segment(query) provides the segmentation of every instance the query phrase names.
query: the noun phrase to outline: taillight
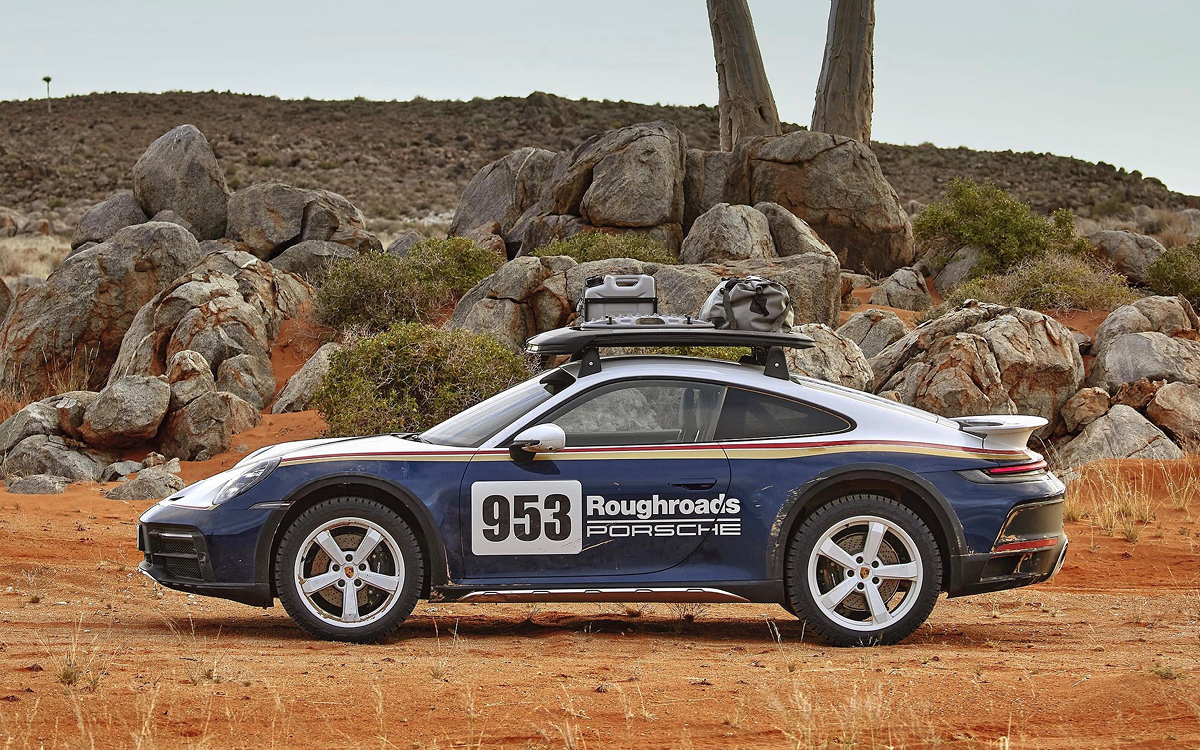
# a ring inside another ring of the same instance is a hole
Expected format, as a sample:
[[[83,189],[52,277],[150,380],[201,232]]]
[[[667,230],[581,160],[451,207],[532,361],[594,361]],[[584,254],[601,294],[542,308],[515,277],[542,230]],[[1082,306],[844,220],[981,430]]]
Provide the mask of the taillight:
[[[1009,476],[1013,475],[1045,471],[1047,468],[1047,463],[1044,459],[1038,461],[1020,464],[1000,466],[982,470],[984,473],[990,476]]]
[[[1024,552],[1053,547],[1059,542],[1058,537],[1041,539],[1020,541],[996,545],[993,550],[993,554],[1002,554],[1009,553]]]

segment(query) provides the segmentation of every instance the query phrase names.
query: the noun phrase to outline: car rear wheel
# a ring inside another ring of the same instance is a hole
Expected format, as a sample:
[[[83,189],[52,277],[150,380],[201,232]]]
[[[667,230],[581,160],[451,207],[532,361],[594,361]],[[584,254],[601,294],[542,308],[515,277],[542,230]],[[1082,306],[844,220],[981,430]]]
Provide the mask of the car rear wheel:
[[[349,497],[326,500],[306,510],[291,524],[280,541],[275,560],[276,590],[288,614],[309,633],[324,639],[369,643],[393,631],[409,616],[421,592],[425,566],[416,537],[402,518],[380,503],[364,498]]]
[[[881,496],[862,494],[844,497],[822,506],[807,519],[793,535],[787,559],[787,590],[791,610],[806,621],[808,627],[836,646],[891,644],[900,641],[917,629],[929,616],[941,589],[941,561],[938,546],[927,525],[915,513],[894,500]]]

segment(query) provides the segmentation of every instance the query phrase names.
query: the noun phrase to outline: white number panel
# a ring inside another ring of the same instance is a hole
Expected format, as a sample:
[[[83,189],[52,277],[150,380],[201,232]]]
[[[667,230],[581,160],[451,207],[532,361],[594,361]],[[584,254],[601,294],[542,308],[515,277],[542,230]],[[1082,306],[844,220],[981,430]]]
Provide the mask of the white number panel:
[[[578,554],[582,551],[583,521],[582,485],[577,481],[482,481],[471,484],[471,530],[473,555],[539,555]]]

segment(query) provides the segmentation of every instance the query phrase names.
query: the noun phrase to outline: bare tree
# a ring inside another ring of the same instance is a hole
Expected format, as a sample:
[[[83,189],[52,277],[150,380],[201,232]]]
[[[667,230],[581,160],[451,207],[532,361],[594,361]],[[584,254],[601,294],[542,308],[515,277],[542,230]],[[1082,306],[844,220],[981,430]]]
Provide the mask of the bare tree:
[[[46,93],[47,109],[49,113],[51,110],[51,105],[50,90],[51,76],[47,75],[48,76],[44,76],[42,80],[45,82],[47,94]]]
[[[873,99],[873,58],[874,0],[831,0],[831,9],[821,72],[818,84],[811,126],[811,130],[851,137],[866,143],[870,142]]]
[[[764,68],[747,0],[707,0],[719,88],[720,144],[722,149],[728,151],[743,137],[760,135],[780,135],[782,131],[776,106]]]

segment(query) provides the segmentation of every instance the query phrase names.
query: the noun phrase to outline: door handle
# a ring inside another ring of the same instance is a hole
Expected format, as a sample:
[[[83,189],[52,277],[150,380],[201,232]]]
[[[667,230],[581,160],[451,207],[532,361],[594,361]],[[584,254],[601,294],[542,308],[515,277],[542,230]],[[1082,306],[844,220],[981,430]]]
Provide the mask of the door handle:
[[[707,490],[712,488],[717,484],[717,479],[694,479],[691,478],[669,483],[669,486],[682,488],[689,490]]]

